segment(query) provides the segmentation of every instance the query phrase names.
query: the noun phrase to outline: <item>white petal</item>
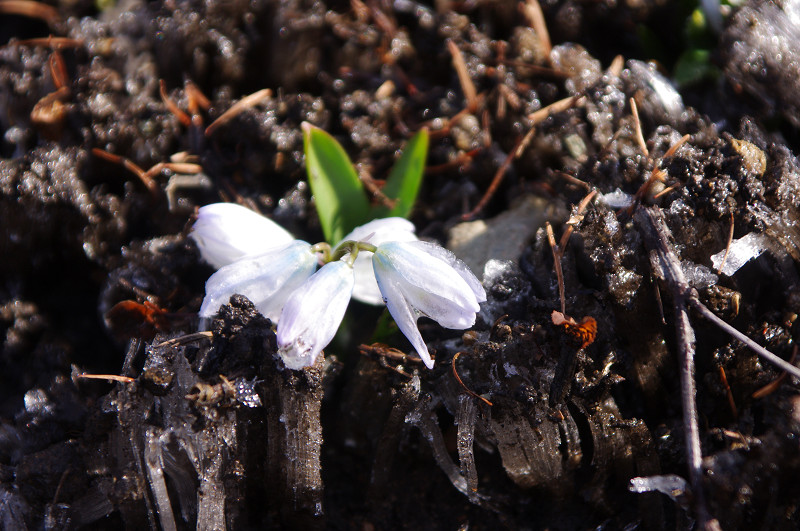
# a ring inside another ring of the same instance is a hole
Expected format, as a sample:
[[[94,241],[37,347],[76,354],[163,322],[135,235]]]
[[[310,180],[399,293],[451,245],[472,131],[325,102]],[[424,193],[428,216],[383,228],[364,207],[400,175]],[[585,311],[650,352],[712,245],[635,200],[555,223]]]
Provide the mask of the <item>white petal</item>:
[[[199,208],[198,218],[190,235],[196,242],[202,257],[213,266],[218,268],[230,264],[243,257],[260,255],[284,246],[293,240],[292,235],[273,221],[245,207],[230,203],[216,203]]]
[[[402,278],[401,285],[406,297],[415,307],[433,319],[438,321],[437,310],[435,306],[427,306],[433,303],[434,298],[416,297],[417,291],[407,290],[407,286],[413,286],[438,299],[449,301],[453,305],[466,311],[476,312],[480,310],[478,299],[472,286],[467,283],[458,271],[442,260],[430,253],[426,246],[420,247],[418,242],[388,242],[377,249],[373,262],[376,272],[378,268],[392,269]]]
[[[411,343],[427,368],[432,369],[434,364],[426,345],[417,327],[417,314],[405,298],[401,290],[393,280],[391,275],[382,270],[376,272],[377,281],[384,296],[387,308],[401,331]]]
[[[244,258],[221,268],[209,278],[206,284],[206,294],[200,312],[200,317],[211,317],[217,312],[220,306],[227,303],[233,294],[242,294],[252,301],[263,315],[274,321],[279,317],[282,307],[289,295],[305,281],[315,271],[317,264],[316,255],[310,252],[310,244],[297,240],[279,249],[259,256]]]
[[[408,241],[417,239],[414,234],[415,230],[413,223],[403,218],[397,217],[390,217],[373,220],[356,228],[343,238],[342,241],[364,241],[372,244],[376,246],[388,241]]]
[[[416,247],[438,258],[446,263],[455,270],[470,287],[479,303],[487,300],[485,291],[479,280],[464,262],[457,258],[455,254],[441,246],[428,242],[420,241],[410,245]]]
[[[354,283],[354,274],[352,268],[344,260],[326,264],[293,293],[284,306],[278,326],[277,339],[280,354],[286,367],[294,370],[313,365],[317,357],[324,347],[328,345],[335,335],[340,325],[352,294]]]
[[[358,227],[342,239],[342,241],[364,241],[377,246],[389,241],[416,241],[417,237],[414,233],[415,227],[410,221],[399,217],[393,217],[373,220],[366,224]],[[382,304],[383,299],[374,276],[371,260],[371,253],[361,251],[355,261],[354,266],[356,281],[352,297],[361,302],[376,305]]]

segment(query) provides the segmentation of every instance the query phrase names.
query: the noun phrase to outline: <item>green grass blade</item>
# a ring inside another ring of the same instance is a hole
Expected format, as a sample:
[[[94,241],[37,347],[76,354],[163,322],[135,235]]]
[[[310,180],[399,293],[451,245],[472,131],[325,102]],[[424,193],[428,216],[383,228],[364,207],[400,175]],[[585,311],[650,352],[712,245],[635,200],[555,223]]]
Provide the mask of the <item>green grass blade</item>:
[[[429,142],[429,132],[424,128],[412,137],[409,141],[401,156],[395,164],[382,190],[384,195],[395,202],[391,208],[385,205],[376,205],[372,211],[371,218],[398,217],[408,217],[414,205],[423,177]]]
[[[357,226],[369,220],[369,202],[362,183],[359,179],[353,165],[341,145],[328,133],[304,121],[303,129],[305,160],[309,184],[314,197],[317,211],[326,240],[334,246],[341,238]]]

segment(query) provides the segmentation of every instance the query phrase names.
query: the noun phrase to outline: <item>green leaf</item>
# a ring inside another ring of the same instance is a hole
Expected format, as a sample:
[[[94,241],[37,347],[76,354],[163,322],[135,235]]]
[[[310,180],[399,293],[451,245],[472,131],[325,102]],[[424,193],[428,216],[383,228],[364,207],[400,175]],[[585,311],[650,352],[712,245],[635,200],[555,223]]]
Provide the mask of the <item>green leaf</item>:
[[[354,167],[343,148],[331,135],[305,121],[302,125],[307,175],[322,228],[327,242],[333,245],[337,244],[341,238],[357,226],[369,220],[369,200]]]
[[[673,75],[676,82],[681,88],[707,80],[716,78],[719,73],[716,67],[712,64],[710,51],[699,49],[692,49],[684,52],[678,60],[675,66]]]
[[[414,205],[420,186],[423,177],[429,142],[428,130],[424,128],[411,138],[401,156],[392,169],[382,192],[386,197],[395,202],[391,208],[385,205],[377,205],[373,207],[370,218],[401,217],[408,217]]]

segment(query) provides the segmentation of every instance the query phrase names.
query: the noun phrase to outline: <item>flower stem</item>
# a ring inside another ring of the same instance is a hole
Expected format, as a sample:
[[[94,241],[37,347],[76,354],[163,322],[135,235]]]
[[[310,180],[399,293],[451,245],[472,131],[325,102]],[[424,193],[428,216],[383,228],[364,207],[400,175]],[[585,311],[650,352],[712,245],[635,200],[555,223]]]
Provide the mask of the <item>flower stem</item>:
[[[359,251],[362,250],[374,253],[377,249],[377,247],[369,243],[358,241],[348,240],[339,244],[333,252],[332,255],[328,261],[334,261],[342,258],[349,253],[352,255],[349,262],[352,266],[352,263],[355,259]]]

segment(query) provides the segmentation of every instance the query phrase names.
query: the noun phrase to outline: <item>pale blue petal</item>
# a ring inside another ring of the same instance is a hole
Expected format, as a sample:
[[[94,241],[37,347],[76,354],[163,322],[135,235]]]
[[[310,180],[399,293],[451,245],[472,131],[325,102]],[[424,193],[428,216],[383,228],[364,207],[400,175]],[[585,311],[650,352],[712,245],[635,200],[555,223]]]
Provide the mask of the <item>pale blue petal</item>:
[[[375,254],[381,262],[386,261],[385,267],[394,269],[402,279],[402,287],[413,286],[436,298],[445,300],[466,311],[476,312],[480,310],[479,303],[472,287],[465,281],[461,275],[446,262],[429,253],[426,247],[421,248],[418,244],[423,242],[390,242],[379,247]],[[418,298],[412,293],[406,293],[409,302],[437,321],[437,315],[428,312],[436,312],[436,308],[427,306],[429,299],[424,297]]]
[[[221,268],[209,278],[206,284],[206,294],[199,315],[204,318],[213,316],[223,304],[227,304],[232,294],[241,294],[251,300],[262,314],[274,321],[279,317],[282,306],[291,293],[312,275],[317,265],[316,255],[310,252],[310,244],[297,240],[288,245],[269,253],[258,256],[245,258]]]
[[[364,241],[372,244],[376,246],[388,241],[403,241],[416,240],[416,236],[414,236],[415,228],[412,222],[400,217],[391,217],[373,220],[356,228],[343,238],[342,241]]]
[[[296,370],[313,365],[320,352],[328,345],[335,335],[340,325],[352,294],[354,283],[354,272],[347,262],[338,261],[326,264],[290,295],[283,308],[277,331],[277,340],[280,354],[287,368]]]
[[[392,217],[373,220],[364,225],[357,227],[341,240],[344,241],[362,241],[377,246],[389,241],[416,241],[414,224],[404,218]],[[382,304],[383,300],[374,275],[371,262],[371,252],[360,251],[354,263],[356,282],[352,297],[361,302],[376,305]]]
[[[374,255],[373,262],[376,276],[392,283],[403,295],[404,300],[418,312],[436,321],[444,327],[454,329],[465,329],[474,325],[476,312],[480,309],[478,304],[469,288],[458,275],[433,257],[429,257],[433,264],[425,262],[424,257],[417,257],[420,267],[433,271],[432,279],[439,289],[435,292],[427,287],[421,287],[409,281],[407,277],[411,275],[405,262],[401,261],[394,261],[384,253],[384,246]],[[398,253],[393,253],[391,257],[396,257]]]
[[[418,315],[405,298],[402,289],[395,283],[392,270],[383,268],[376,265],[375,269],[377,282],[383,295],[387,308],[401,331],[412,345],[428,369],[432,369],[434,364],[430,356],[427,346],[420,333],[417,326]],[[379,259],[376,254],[372,262],[377,263]]]
[[[271,220],[245,207],[230,203],[218,203],[201,207],[198,212],[198,217],[190,234],[195,241],[203,259],[217,268],[230,264],[246,256],[258,256],[289,244],[293,239],[292,235]]]
[[[484,302],[487,300],[485,291],[479,280],[464,262],[457,258],[455,254],[445,248],[430,242],[420,241],[409,245],[416,247],[438,258],[446,263],[456,271],[469,286],[472,290],[478,302]]]

